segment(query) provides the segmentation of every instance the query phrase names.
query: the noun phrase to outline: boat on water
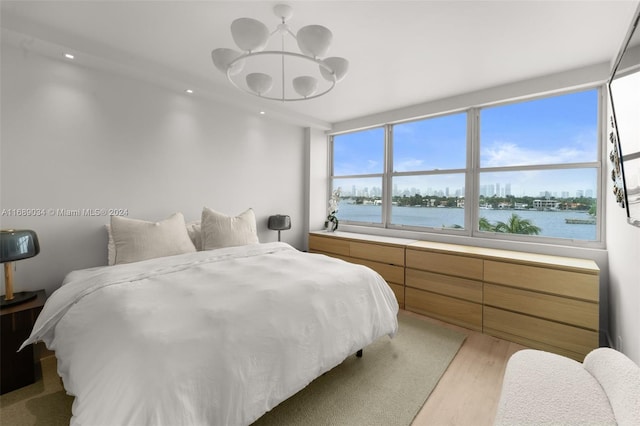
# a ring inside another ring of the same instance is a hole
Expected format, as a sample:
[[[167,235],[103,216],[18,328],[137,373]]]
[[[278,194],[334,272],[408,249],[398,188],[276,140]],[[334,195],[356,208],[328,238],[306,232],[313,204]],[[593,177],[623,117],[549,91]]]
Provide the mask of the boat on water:
[[[594,218],[566,218],[565,221],[566,224],[594,224],[596,223],[596,219]]]

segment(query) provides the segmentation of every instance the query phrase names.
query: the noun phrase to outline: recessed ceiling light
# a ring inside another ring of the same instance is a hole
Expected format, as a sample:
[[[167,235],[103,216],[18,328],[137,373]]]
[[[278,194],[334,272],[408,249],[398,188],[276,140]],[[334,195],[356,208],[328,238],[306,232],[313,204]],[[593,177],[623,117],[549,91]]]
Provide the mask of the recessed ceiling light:
[[[187,89],[186,88],[185,93],[189,94],[193,94],[194,93],[192,89]]]
[[[260,111],[260,113],[259,111],[260,115],[264,115],[267,113],[264,111]]]
[[[64,53],[64,57],[68,59],[74,59],[74,55],[69,53]]]

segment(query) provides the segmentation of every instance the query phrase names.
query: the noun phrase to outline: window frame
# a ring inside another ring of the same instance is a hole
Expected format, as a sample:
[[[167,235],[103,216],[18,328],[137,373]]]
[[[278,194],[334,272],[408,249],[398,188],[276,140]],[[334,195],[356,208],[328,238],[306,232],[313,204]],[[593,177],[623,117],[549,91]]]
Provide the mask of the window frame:
[[[345,178],[382,177],[382,222],[378,224],[341,219],[341,224],[346,226],[380,228],[393,232],[410,231],[425,234],[437,234],[467,237],[475,239],[499,240],[589,248],[603,248],[605,236],[605,211],[606,169],[605,160],[606,156],[605,131],[605,87],[601,84],[558,91],[463,108],[390,122],[382,124],[328,134],[328,160],[329,164],[327,194],[329,198],[335,180]],[[596,235],[594,240],[581,240],[547,236],[500,233],[480,231],[479,227],[480,211],[479,207],[480,195],[480,178],[482,173],[534,170],[561,170],[563,169],[596,169]],[[482,109],[589,91],[597,91],[597,138],[596,157],[595,161],[569,163],[490,167],[481,167],[480,160],[480,116]],[[395,125],[435,118],[460,113],[467,113],[466,169],[455,169],[399,172],[393,172],[393,129]],[[394,177],[409,176],[422,176],[463,173],[465,177],[465,186],[464,229],[458,229],[394,224],[390,223],[392,208],[391,202],[393,194],[392,183]],[[362,131],[379,127],[384,127],[384,173],[372,175],[334,176],[333,171],[333,136]]]
[[[390,162],[388,156],[388,144],[389,132],[388,125],[379,125],[371,126],[350,131],[329,134],[328,138],[328,162],[329,176],[327,190],[327,200],[329,200],[332,194],[335,180],[346,179],[375,178],[380,177],[382,186],[382,200],[386,200],[387,172]],[[360,174],[350,175],[334,175],[334,137],[341,135],[365,131],[378,128],[383,129],[383,165],[381,173]],[[383,201],[381,211],[381,223],[369,222],[358,222],[339,219],[342,224],[380,228],[385,228],[387,221],[385,202]]]

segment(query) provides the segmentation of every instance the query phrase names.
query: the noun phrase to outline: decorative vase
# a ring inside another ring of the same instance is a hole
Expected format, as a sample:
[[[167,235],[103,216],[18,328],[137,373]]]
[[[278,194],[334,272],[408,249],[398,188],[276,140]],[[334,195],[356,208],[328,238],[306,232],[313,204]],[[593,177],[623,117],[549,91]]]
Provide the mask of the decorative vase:
[[[338,228],[338,221],[337,217],[333,216],[329,216],[326,221],[325,220],[324,226],[328,233],[329,232],[333,232],[337,230]]]

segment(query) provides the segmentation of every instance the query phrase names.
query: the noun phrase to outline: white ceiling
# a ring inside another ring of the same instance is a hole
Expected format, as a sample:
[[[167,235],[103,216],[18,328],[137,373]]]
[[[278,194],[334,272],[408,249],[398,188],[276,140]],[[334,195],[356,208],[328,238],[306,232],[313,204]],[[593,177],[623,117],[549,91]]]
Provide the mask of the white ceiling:
[[[60,57],[62,50],[74,51],[79,64],[118,69],[177,90],[189,87],[195,90],[194,96],[212,97],[247,108],[262,109],[318,123],[332,123],[576,68],[612,61],[620,47],[638,1],[519,1],[291,1],[295,14],[289,22],[294,30],[309,24],[323,24],[333,32],[333,43],[328,55],[346,57],[350,62],[350,73],[331,93],[318,99],[284,104],[260,99],[232,88],[224,76],[214,68],[209,54],[215,47],[235,47],[228,26],[237,17],[253,17],[274,29],[279,22],[271,10],[277,1],[1,1],[3,38],[19,43],[23,48],[37,50]]]

